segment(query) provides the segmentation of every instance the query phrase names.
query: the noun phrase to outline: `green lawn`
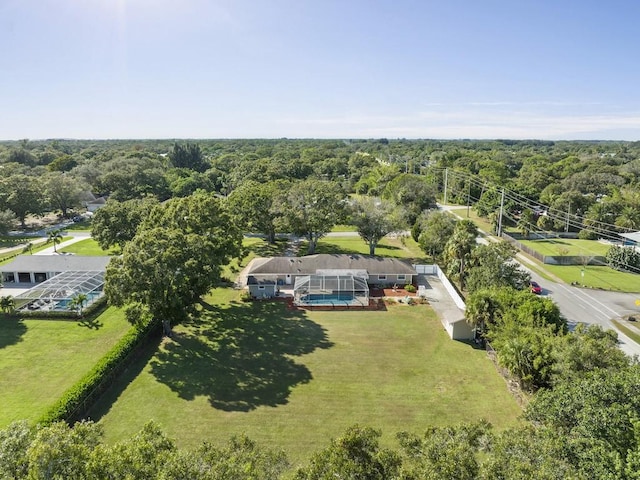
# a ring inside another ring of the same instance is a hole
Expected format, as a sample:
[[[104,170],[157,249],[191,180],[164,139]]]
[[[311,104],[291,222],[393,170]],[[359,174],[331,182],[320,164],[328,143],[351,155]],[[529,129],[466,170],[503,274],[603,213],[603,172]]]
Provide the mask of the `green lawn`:
[[[383,443],[393,444],[396,431],[407,430],[421,433],[430,425],[445,425],[485,418],[499,428],[515,424],[521,412],[486,353],[467,344],[450,340],[429,306],[390,306],[388,311],[354,311],[302,312],[286,310],[282,303],[242,303],[237,300],[239,292],[229,289],[218,289],[209,297],[199,320],[175,327],[176,339],[164,341],[159,350],[151,348],[96,406],[91,418],[100,419],[109,442],[122,439],[137,431],[150,419],[155,419],[180,447],[194,447],[204,441],[221,444],[234,434],[245,433],[262,444],[284,449],[294,463],[308,459],[311,452],[328,445],[329,439],[340,435],[347,426],[357,423],[381,428],[384,432]]]
[[[589,288],[594,288],[627,292],[640,292],[640,275],[624,272],[617,271],[609,267],[603,266],[588,266],[583,268],[582,266],[570,266],[544,265],[544,269],[558,277],[566,283],[576,282]]]
[[[232,281],[236,279],[239,272],[255,257],[261,257],[278,256],[283,255],[287,242],[283,239],[277,239],[274,244],[270,244],[260,237],[244,237],[242,245],[245,250],[246,254],[242,259],[234,259],[227,265],[223,269],[222,276]]]
[[[632,323],[626,320],[617,320],[613,319],[612,321],[616,327],[623,333],[636,343],[640,343],[640,332],[637,325],[636,326],[637,321]]]
[[[85,219],[79,222],[75,222],[65,227],[65,230],[74,231],[90,231],[91,229],[91,220],[89,219]]]
[[[473,208],[469,208],[468,210],[466,206],[465,207],[453,208],[449,211],[453,214],[461,218],[466,219],[468,218],[474,222],[478,227],[478,228],[486,233],[491,234],[493,233],[493,229],[491,224],[487,218],[481,217],[477,214]]]
[[[420,249],[415,241],[410,237],[404,238],[404,244],[402,239],[395,237],[386,237],[381,240],[376,249],[375,254],[379,256],[410,259],[420,263],[426,260],[426,256]],[[358,236],[328,236],[323,238],[319,241],[315,253],[363,254],[369,255],[369,246]],[[299,255],[306,254],[307,246],[307,242],[301,242]]]
[[[72,244],[59,250],[62,252],[85,256],[100,256],[117,255],[121,252],[118,247],[113,247],[106,251],[101,248],[96,240],[89,238]]]
[[[348,225],[340,224],[341,225],[336,225],[332,228],[331,232],[353,232],[358,231],[356,227],[352,225]]]
[[[553,239],[527,240],[519,240],[522,244],[527,246],[546,256],[557,256],[561,255],[578,256],[605,256],[611,246],[594,240],[571,239],[561,238],[555,238]],[[562,253],[560,252],[566,249],[566,252]]]
[[[111,308],[107,310],[90,325],[71,321],[30,319],[22,321],[0,319],[0,406],[0,429],[12,422],[19,419],[36,420],[70,387],[95,365],[97,360],[112,347],[119,338],[131,328],[120,311]]]

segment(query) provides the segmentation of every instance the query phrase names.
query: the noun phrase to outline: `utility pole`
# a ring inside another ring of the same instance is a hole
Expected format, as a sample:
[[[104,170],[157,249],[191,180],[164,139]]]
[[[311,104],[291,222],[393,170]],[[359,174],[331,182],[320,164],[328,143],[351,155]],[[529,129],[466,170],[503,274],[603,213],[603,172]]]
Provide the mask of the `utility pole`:
[[[467,218],[471,217],[470,216],[470,190],[471,184],[470,180],[468,180],[468,184],[467,201]]]
[[[569,201],[567,214],[566,219],[565,232],[568,232],[569,228],[569,221],[571,210],[571,202]]]
[[[503,188],[502,190],[500,208],[499,212],[498,225],[498,229],[497,236],[501,238],[502,230],[502,226],[503,210],[505,193]]]
[[[444,190],[443,202],[445,206],[446,204],[447,206],[447,193],[448,173],[448,168],[445,168]]]

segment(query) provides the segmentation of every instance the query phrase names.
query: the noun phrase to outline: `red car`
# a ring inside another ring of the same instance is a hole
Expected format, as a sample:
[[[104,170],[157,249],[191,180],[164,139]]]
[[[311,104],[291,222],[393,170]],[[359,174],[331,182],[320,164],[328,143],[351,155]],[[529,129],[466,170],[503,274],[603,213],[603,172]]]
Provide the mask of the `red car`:
[[[535,294],[538,295],[542,293],[542,289],[540,285],[536,282],[535,281],[531,281],[530,284],[530,291]]]

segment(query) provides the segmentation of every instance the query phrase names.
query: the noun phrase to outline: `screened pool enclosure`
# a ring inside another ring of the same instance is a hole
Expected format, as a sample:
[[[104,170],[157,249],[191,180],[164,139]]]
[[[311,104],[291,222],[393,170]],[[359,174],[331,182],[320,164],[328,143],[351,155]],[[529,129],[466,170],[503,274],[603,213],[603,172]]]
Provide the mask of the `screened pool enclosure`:
[[[328,274],[317,274],[297,277],[294,286],[294,304],[301,306],[369,306],[369,290],[366,278],[351,274],[334,275]]]
[[[86,301],[83,306],[86,307],[90,305],[103,294],[104,279],[105,271],[68,271],[59,274],[15,297],[16,308],[35,311],[62,311],[71,309],[72,301],[78,294],[86,295]]]

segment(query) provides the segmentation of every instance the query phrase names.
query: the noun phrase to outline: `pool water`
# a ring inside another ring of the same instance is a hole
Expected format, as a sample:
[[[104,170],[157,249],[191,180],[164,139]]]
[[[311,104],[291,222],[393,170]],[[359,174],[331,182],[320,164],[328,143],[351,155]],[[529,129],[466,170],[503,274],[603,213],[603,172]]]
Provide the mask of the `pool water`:
[[[300,298],[300,303],[307,305],[336,305],[347,306],[356,304],[360,305],[361,304],[352,293],[335,293],[333,294],[309,294]]]

